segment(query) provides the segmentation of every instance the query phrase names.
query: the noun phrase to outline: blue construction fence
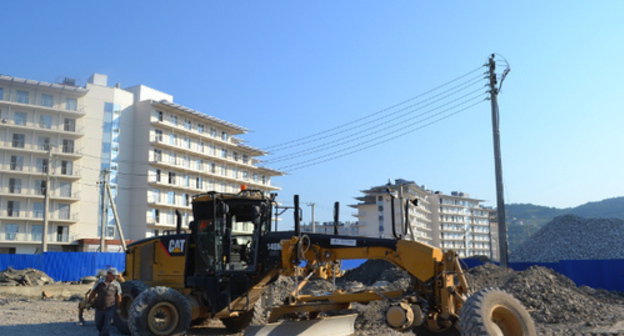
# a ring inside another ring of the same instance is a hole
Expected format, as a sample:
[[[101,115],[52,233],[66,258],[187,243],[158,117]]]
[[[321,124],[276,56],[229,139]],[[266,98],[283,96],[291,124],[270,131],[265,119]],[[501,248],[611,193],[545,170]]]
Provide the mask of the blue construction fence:
[[[56,281],[77,281],[86,276],[92,276],[97,274],[98,270],[114,267],[121,271],[125,270],[125,253],[78,252],[46,252],[48,253],[30,255],[22,254],[0,254],[0,271],[10,267],[17,269],[34,268],[43,271]]]
[[[97,271],[110,267],[114,267],[121,271],[125,270],[125,253],[77,252],[48,252],[43,254],[30,255],[20,254],[0,254],[0,271],[10,267],[15,269],[34,268],[44,271],[56,281],[77,281],[86,276],[96,275]],[[579,286],[585,285],[591,287],[624,292],[624,259],[611,259],[609,260],[564,260],[554,263],[510,263],[509,267],[520,272],[534,265],[547,267],[570,278]],[[357,267],[367,260],[361,259],[355,260],[343,260],[342,267],[345,271]],[[466,258],[461,260],[468,269],[484,264],[482,260],[470,258]]]

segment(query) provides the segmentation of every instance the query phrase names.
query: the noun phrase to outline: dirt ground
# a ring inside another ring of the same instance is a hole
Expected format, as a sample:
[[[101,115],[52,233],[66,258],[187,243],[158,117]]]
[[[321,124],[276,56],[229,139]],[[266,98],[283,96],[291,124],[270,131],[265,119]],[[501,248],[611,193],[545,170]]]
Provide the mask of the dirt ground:
[[[88,323],[84,326],[77,325],[77,302],[73,301],[32,299],[28,298],[11,297],[9,298],[0,298],[0,335],[22,336],[41,335],[84,336],[98,335],[93,321],[94,315],[93,311],[86,312],[85,317]],[[593,327],[584,323],[550,324],[538,323],[538,335],[585,335],[589,336],[616,335],[620,336],[624,335],[624,320],[607,326]],[[211,321],[203,325],[192,328],[187,335],[221,335],[240,336],[240,334],[228,333],[219,321]],[[378,335],[377,330],[365,331],[367,330],[359,330],[357,335]],[[401,335],[394,331],[389,333],[384,331],[384,335]],[[113,328],[113,336],[121,335]]]

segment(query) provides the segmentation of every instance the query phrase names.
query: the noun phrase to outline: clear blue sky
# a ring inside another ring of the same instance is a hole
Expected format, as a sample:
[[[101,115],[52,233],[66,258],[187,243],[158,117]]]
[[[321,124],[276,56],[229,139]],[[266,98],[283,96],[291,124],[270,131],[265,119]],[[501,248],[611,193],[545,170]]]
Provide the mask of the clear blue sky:
[[[263,148],[344,123],[405,100],[482,65],[493,51],[507,58],[512,69],[499,96],[504,177],[507,203],[531,203],[565,208],[624,194],[623,162],[624,154],[624,62],[624,1],[530,1],[518,3],[486,1],[439,1],[427,3],[414,1],[85,1],[14,1],[2,4],[0,73],[44,81],[56,81],[66,76],[77,78],[82,85],[92,72],[108,74],[110,83],[120,82],[124,87],[142,83],[174,95],[176,102],[249,128],[252,132],[244,137],[254,147]],[[317,202],[317,219],[330,220],[333,201],[351,205],[360,190],[400,177],[446,193],[459,189],[495,205],[495,192],[489,103],[485,102],[462,113],[383,145],[274,179],[273,183],[283,188],[279,200],[290,204],[293,193],[300,193],[303,202]],[[341,218],[351,220],[352,209],[342,207]]]

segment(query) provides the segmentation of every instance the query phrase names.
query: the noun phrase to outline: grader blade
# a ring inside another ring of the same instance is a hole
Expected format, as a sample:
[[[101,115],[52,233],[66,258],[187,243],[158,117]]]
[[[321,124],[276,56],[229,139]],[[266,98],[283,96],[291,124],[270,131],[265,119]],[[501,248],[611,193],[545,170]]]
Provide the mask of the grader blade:
[[[246,336],[292,336],[296,335],[303,336],[324,336],[328,335],[337,336],[346,336],[355,334],[354,325],[357,314],[351,314],[349,315],[344,315],[318,318],[318,319],[298,321],[283,321],[260,326],[251,326],[247,328],[244,334]]]

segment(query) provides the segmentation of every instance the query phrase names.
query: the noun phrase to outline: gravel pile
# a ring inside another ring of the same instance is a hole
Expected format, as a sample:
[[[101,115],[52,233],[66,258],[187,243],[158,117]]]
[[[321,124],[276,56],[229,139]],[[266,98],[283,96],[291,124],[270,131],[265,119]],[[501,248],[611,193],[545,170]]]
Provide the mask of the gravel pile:
[[[588,218],[588,219],[570,215],[555,218],[523,243],[510,257],[510,261],[525,262],[556,262],[560,260],[616,259],[624,259],[624,221],[620,219]]]
[[[0,286],[37,286],[42,285],[53,284],[55,281],[44,272],[36,269],[28,268],[21,270],[16,270],[10,267],[0,273]]]
[[[588,288],[578,288],[572,280],[545,267],[534,266],[524,271],[520,272],[502,268],[492,264],[487,264],[472,269],[467,272],[468,281],[474,290],[490,287],[498,287],[511,294],[523,303],[536,322],[547,323],[578,322],[588,322],[598,324],[608,324],[616,321],[618,317],[611,304],[624,301],[616,294],[610,294],[604,291],[598,291]]]

